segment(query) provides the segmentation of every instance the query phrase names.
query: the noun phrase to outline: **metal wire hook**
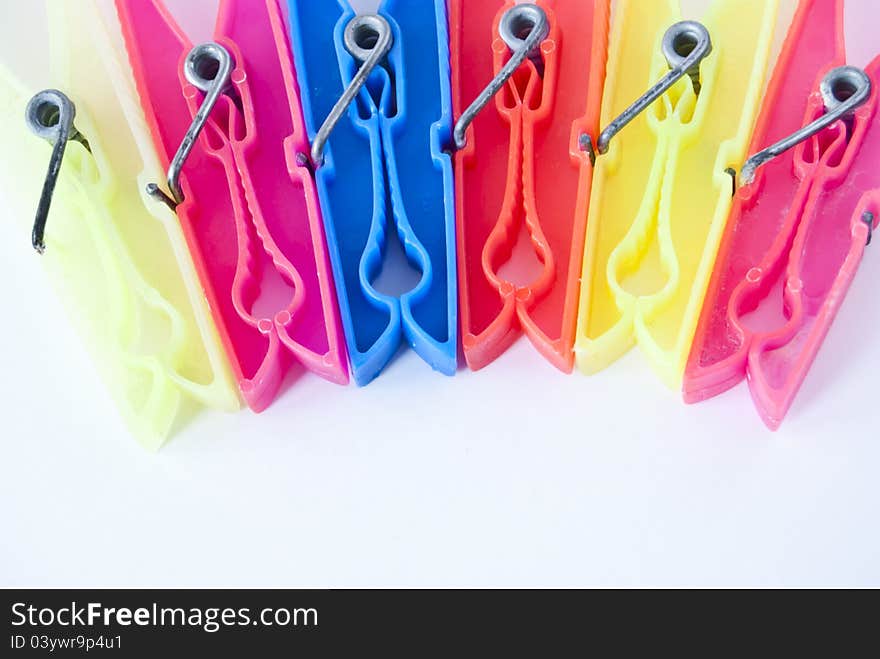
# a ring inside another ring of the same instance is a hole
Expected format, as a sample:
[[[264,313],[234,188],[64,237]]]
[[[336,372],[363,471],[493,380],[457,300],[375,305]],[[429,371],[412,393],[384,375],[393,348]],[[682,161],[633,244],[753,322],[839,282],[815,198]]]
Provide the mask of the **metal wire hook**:
[[[167,195],[156,183],[147,184],[146,190],[149,195],[164,203],[173,210],[185,200],[180,185],[180,178],[183,167],[207,122],[210,114],[222,94],[228,92],[232,72],[235,66],[234,60],[226,48],[215,42],[209,42],[194,47],[187,56],[184,68],[185,77],[190,83],[205,93],[205,98],[172,161],[167,174],[167,183],[171,196]]]
[[[875,214],[870,211],[865,211],[862,217],[862,221],[867,225],[868,229],[868,237],[866,243],[866,247],[871,245],[874,229]]]
[[[580,141],[581,150],[589,152],[591,161],[595,164],[596,157],[607,153],[612,139],[627,125],[671,88],[686,75],[690,76],[695,94],[699,95],[701,90],[700,67],[703,60],[712,53],[712,44],[709,32],[701,23],[694,21],[682,21],[671,26],[665,33],[662,43],[662,52],[670,67],[669,73],[665,76],[609,124],[600,134],[595,147],[590,136],[586,134],[582,135]]]
[[[825,113],[810,124],[782,140],[750,157],[743,166],[740,178],[740,186],[745,186],[753,182],[758,168],[820,132],[838,120],[851,117],[853,112],[869,100],[872,88],[871,78],[861,69],[853,66],[843,66],[831,70],[823,79],[819,89],[825,106]]]
[[[469,127],[476,117],[503,87],[527,58],[531,59],[542,77],[544,70],[544,65],[540,50],[541,43],[548,37],[550,29],[547,15],[541,7],[529,2],[512,7],[502,17],[499,28],[500,35],[512,52],[512,56],[502,69],[461,116],[455,126],[453,136],[455,148],[459,150],[464,149],[467,143],[466,134]]]
[[[74,140],[80,142],[86,149],[90,150],[88,142],[73,125],[76,113],[75,105],[67,96],[58,90],[51,89],[39,92],[28,103],[25,114],[25,119],[29,128],[35,135],[44,139],[54,145],[42,191],[32,231],[32,247],[41,255],[46,249],[44,238],[46,224],[58,178],[68,142]]]
[[[313,169],[322,166],[324,162],[324,150],[332,132],[367,81],[371,73],[387,55],[393,44],[393,33],[390,25],[385,18],[377,14],[355,16],[347,25],[344,32],[344,42],[347,50],[361,65],[348,86],[340,97],[316,134],[311,150],[310,159]]]

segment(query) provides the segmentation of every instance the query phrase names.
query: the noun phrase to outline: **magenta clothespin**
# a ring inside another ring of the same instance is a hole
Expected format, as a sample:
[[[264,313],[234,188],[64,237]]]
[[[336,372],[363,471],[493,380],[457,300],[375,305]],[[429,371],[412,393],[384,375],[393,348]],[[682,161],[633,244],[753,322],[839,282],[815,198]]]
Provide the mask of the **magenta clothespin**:
[[[214,42],[194,48],[160,0],[115,0],[141,101],[157,148],[169,169],[168,184],[150,186],[149,194],[176,209],[243,396],[252,409],[260,412],[272,402],[293,359],[331,382],[348,383],[347,363],[315,186],[306,162],[297,155],[310,152],[287,34],[277,0],[221,0]]]
[[[720,250],[685,375],[684,395],[687,402],[699,402],[727,390],[747,376],[753,399],[763,420],[772,429],[779,428],[844,298],[880,216],[880,121],[876,120],[880,84],[880,55],[864,70],[845,66],[844,0],[802,0],[772,79],[753,141],[754,156],[746,163]],[[811,126],[797,146],[778,143]],[[872,16],[864,16],[864,25],[871,24]]]

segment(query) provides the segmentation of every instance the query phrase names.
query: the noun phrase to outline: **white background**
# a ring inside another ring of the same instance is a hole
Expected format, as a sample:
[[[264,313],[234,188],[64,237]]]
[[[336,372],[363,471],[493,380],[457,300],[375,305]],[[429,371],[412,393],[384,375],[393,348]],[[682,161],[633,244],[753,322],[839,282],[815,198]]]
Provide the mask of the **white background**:
[[[5,216],[0,202],[0,293],[5,309],[0,329],[2,452],[0,459],[0,585],[500,586],[675,585],[880,585],[878,394],[880,387],[880,244],[870,248],[850,294],[782,430],[774,435],[763,428],[744,386],[697,407],[688,407],[656,381],[636,351],[595,378],[560,375],[523,341],[487,370],[450,379],[433,374],[412,352],[404,352],[375,383],[364,389],[335,387],[311,376],[300,378],[265,415],[202,413],[157,455],[145,453],[127,435],[76,337],[71,334],[29,244],[28,221]],[[5,18],[26,3],[0,0]]]

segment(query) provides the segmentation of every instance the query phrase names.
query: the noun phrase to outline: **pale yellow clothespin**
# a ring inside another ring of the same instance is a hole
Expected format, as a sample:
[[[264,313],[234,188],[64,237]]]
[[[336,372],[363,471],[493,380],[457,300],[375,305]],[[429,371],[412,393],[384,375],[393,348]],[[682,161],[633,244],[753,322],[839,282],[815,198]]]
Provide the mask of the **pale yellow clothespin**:
[[[164,176],[138,104],[125,57],[115,49],[101,15],[92,3],[48,2],[54,89],[32,97],[7,71],[0,71],[0,114],[4,127],[0,137],[3,152],[17,155],[0,161],[0,183],[23,227],[31,225],[51,158],[62,162],[53,194],[43,194],[45,229],[35,226],[34,244],[69,314],[89,348],[126,421],[137,439],[148,448],[159,448],[175,426],[185,400],[224,410],[239,409],[237,393],[177,218],[169,209],[144,197],[145,184]],[[58,136],[69,137],[59,160]],[[73,383],[77,375],[67,374]]]
[[[602,116],[606,130],[590,148],[597,155],[585,249],[577,338],[575,348],[577,363],[584,372],[593,373],[609,365],[637,343],[661,378],[671,387],[679,387],[719,242],[732,201],[733,179],[724,171],[744,159],[760,102],[777,13],[777,0],[714,0],[702,22],[683,21],[677,0],[620,0],[614,20]],[[630,107],[639,97],[647,102],[640,107]],[[661,93],[645,99],[647,88]]]

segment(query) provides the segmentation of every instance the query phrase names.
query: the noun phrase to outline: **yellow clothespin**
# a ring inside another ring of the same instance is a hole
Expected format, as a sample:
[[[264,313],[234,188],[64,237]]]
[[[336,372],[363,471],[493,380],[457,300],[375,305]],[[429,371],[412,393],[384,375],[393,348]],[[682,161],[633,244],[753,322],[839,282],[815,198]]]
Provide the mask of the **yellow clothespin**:
[[[608,127],[596,141],[583,145],[596,159],[585,252],[575,354],[579,368],[593,374],[609,365],[637,343],[661,378],[671,387],[679,388],[718,245],[732,201],[733,180],[725,170],[744,159],[760,102],[778,9],[776,0],[714,0],[703,22],[682,21],[678,0],[619,0],[613,27],[601,123]]]
[[[131,431],[146,448],[158,449],[172,430],[185,399],[231,412],[241,405],[177,218],[169,209],[144,197],[145,184],[163,176],[122,54],[115,49],[97,8],[91,3],[47,2],[54,83],[57,88],[32,96],[5,71],[0,71],[0,113],[4,128],[0,135],[3,152],[17,155],[0,161],[0,179],[15,215],[30,223],[41,199],[32,240],[75,325],[87,344]]]

